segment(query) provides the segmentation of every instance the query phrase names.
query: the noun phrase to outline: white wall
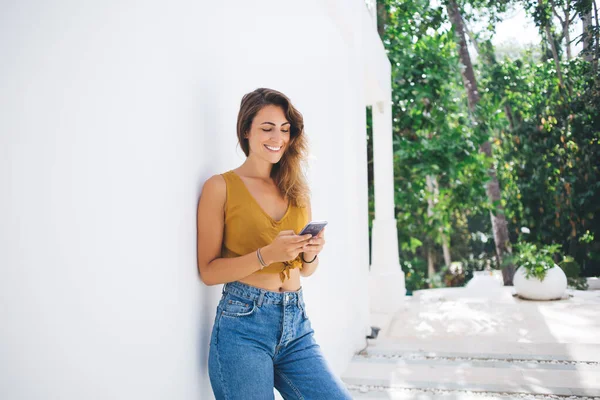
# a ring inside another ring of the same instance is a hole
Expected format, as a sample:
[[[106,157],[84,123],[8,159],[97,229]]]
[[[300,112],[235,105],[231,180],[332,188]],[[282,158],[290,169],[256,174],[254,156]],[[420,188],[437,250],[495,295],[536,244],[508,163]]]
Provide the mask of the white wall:
[[[207,369],[208,341],[222,285],[208,287],[200,282],[196,268],[196,207],[202,184],[209,176],[238,166],[244,158],[236,144],[235,125],[241,95],[258,87],[271,87],[287,94],[303,114],[312,150],[310,178],[313,189],[313,218],[328,220],[327,241],[317,273],[303,281],[307,305],[317,339],[338,375],[342,373],[353,352],[363,347],[368,320],[367,280],[368,266],[365,112],[361,48],[349,45],[327,9],[318,1],[211,2],[175,1],[167,3],[106,0],[102,2],[54,1],[2,2],[0,8],[0,215],[0,398],[7,399],[185,399],[212,398]],[[353,3],[354,13],[362,12],[362,0]]]

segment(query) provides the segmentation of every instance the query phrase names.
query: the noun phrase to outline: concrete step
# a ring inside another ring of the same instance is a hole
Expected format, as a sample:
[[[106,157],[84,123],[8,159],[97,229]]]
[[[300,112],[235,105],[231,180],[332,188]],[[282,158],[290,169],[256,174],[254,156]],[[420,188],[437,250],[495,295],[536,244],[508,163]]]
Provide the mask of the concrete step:
[[[563,396],[547,395],[525,394],[503,393],[478,392],[426,389],[387,388],[359,386],[349,385],[349,389],[353,399],[358,400],[458,400],[559,400],[598,400],[598,397],[582,396]]]
[[[469,398],[476,395],[497,396],[502,393],[509,394],[509,398],[524,395],[548,396],[600,396],[600,345],[549,343],[508,343],[481,341],[438,341],[430,342],[419,340],[396,342],[376,339],[371,342],[366,350],[356,355],[342,376],[345,383],[351,387],[355,386],[358,390],[368,388],[365,394],[377,396],[395,395],[387,398],[427,398],[409,390],[441,390],[446,392],[438,395],[458,399]]]
[[[587,344],[581,343],[539,343],[505,342],[497,340],[467,338],[467,339],[430,340],[422,339],[405,339],[401,340],[387,339],[369,340],[367,351],[362,355],[372,357],[401,355],[405,356],[444,357],[489,359],[555,361],[579,363],[600,363],[600,344],[594,343]]]

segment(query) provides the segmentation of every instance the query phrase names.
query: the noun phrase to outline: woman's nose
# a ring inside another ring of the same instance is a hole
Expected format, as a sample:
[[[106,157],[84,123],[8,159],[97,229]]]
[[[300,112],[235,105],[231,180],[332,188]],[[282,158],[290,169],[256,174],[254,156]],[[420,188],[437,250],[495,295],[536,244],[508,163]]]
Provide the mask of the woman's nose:
[[[275,139],[279,139],[282,135],[283,137],[283,132],[280,131],[282,130],[277,129],[273,129],[271,133],[271,138]]]

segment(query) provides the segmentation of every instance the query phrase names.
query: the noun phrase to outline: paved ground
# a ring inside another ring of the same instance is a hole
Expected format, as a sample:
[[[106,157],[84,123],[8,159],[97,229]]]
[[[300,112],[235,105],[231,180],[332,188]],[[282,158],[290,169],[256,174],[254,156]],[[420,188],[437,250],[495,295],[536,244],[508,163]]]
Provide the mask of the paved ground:
[[[373,316],[373,320],[381,321],[378,339],[368,340],[368,347],[356,356],[342,376],[356,399],[449,399],[456,400],[585,398],[600,399],[600,291],[569,291],[561,301],[527,301],[514,296],[513,286],[481,289],[452,288],[417,291],[413,296],[407,296],[405,303],[393,316]]]

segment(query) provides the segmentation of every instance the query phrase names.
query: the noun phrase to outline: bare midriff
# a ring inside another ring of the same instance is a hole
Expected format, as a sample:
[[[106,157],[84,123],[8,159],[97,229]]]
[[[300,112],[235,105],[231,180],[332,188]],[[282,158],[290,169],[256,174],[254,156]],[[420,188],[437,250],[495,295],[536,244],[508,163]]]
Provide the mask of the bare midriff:
[[[276,292],[297,291],[301,287],[300,280],[300,271],[297,269],[290,269],[290,279],[286,279],[282,284],[279,274],[254,273],[238,281],[249,285],[267,290]]]

